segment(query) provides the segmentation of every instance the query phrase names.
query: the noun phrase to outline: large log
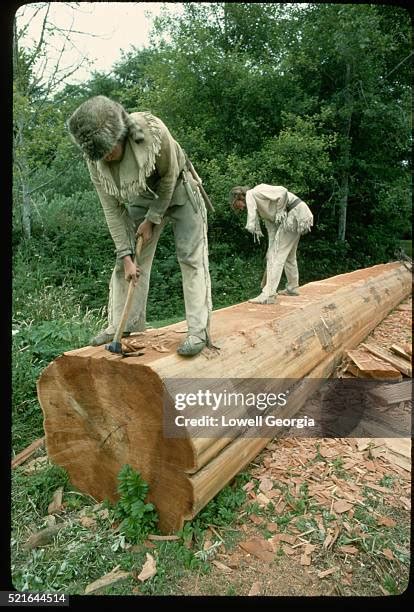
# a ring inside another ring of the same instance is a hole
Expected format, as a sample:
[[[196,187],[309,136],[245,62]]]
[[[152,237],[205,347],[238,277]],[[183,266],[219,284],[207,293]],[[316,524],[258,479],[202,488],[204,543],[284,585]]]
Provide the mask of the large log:
[[[166,533],[180,529],[184,520],[190,519],[265,446],[269,438],[237,437],[230,431],[220,438],[193,437],[175,438],[164,436],[163,425],[164,382],[168,379],[237,379],[241,386],[246,379],[271,379],[278,380],[295,379],[300,381],[280,416],[292,417],[320,384],[321,379],[328,378],[342,358],[345,350],[357,346],[387,314],[411,293],[411,275],[401,263],[390,263],[359,270],[302,286],[300,297],[279,297],[275,305],[257,305],[246,302],[215,311],[212,318],[212,335],[220,351],[208,350],[191,359],[180,357],[175,351],[185,329],[183,322],[140,335],[146,347],[142,356],[124,358],[106,351],[104,347],[87,347],[66,353],[46,367],[38,382],[38,396],[44,415],[46,446],[50,459],[66,469],[73,484],[98,500],[117,500],[117,476],[122,465],[129,464],[139,471],[149,486],[149,500],[156,505],[160,518],[160,529]]]

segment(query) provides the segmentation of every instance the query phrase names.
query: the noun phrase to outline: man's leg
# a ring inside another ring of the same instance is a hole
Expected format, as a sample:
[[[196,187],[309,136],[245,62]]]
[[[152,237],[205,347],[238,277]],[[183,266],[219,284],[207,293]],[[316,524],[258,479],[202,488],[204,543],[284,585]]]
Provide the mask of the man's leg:
[[[209,340],[209,321],[212,308],[211,295],[211,289],[208,260],[207,221],[207,215],[204,203],[198,190],[189,179],[190,185],[194,192],[194,198],[192,202],[181,184],[176,195],[185,203],[171,207],[169,214],[172,220],[178,261],[181,269],[186,316],[188,328],[188,336],[183,347],[179,347],[178,352],[182,354],[193,355],[200,351]]]
[[[145,331],[147,299],[152,263],[159,237],[165,224],[164,220],[160,225],[154,225],[152,240],[143,246],[139,260],[137,264],[141,271],[139,277],[137,285],[134,290],[130,312],[125,328],[125,332]],[[125,303],[130,282],[125,280],[123,259],[117,259],[116,263],[111,276],[109,287],[108,314],[108,327],[90,342],[95,345],[102,344],[111,341],[120,321]],[[133,223],[131,227],[131,244],[135,243],[136,239],[134,233],[139,225],[144,220],[147,209],[139,206],[130,206],[130,213]]]
[[[280,227],[276,234],[276,238],[268,255],[268,264],[267,268],[268,272],[267,277],[267,282],[262,293],[269,298],[275,295],[277,290],[286,261],[292,248],[296,248],[299,236],[296,232],[290,232]]]
[[[285,263],[284,270],[286,276],[287,282],[286,287],[284,291],[279,292],[279,294],[290,295],[299,295],[298,286],[299,288],[299,275],[297,261],[297,248],[300,240],[300,236],[298,233],[296,241],[293,244]]]

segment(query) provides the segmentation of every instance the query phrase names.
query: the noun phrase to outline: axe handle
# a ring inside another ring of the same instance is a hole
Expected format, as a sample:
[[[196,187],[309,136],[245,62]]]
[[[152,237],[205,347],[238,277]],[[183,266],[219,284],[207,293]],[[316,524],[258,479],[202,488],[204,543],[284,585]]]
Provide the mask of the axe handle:
[[[195,170],[193,165],[191,161],[187,158],[187,167],[197,184],[207,208],[212,212],[216,212],[203,186],[200,178]]]
[[[117,342],[120,343],[130,311],[134,291],[135,287],[132,278],[129,283],[128,291],[127,296],[121,317],[115,335],[113,339],[113,343]],[[135,256],[134,259],[136,264],[142,249],[143,241],[143,237],[139,234],[136,244]]]

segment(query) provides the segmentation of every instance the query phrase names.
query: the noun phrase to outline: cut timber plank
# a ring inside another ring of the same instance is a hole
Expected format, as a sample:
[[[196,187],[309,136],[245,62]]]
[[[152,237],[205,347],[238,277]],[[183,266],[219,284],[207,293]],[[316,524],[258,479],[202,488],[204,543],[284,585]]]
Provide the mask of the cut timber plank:
[[[100,347],[87,347],[63,354],[46,368],[38,381],[38,396],[44,415],[47,448],[50,459],[67,470],[73,485],[97,499],[117,500],[117,476],[122,465],[127,464],[139,471],[149,486],[148,500],[156,505],[160,519],[159,527],[164,534],[181,528],[185,519],[189,520],[249,462],[268,443],[269,438],[238,437],[230,430],[223,439],[190,437],[174,438],[165,436],[163,431],[164,385],[167,379],[235,380],[233,392],[244,390],[248,379],[270,379],[276,390],[285,389],[285,379],[298,380],[299,393],[297,402],[288,402],[279,414],[282,419],[295,415],[303,403],[338,366],[346,350],[357,346],[393,308],[411,293],[411,274],[399,262],[371,267],[310,284],[301,287],[301,296],[272,305],[254,305],[246,302],[216,311],[212,315],[212,336],[220,351],[204,351],[191,360],[180,356],[175,351],[181,339],[182,322],[163,328],[163,345],[170,349],[164,354],[148,348],[145,355],[123,358]],[[197,405],[186,410],[186,416],[196,416],[200,409]],[[145,336],[149,341],[162,330],[147,330]]]
[[[406,352],[401,346],[394,344],[390,346],[390,350],[395,354],[398,356],[403,358],[411,362],[411,353]]]
[[[38,439],[33,442],[26,448],[13,458],[11,463],[11,467],[14,468],[23,463],[31,456],[32,456],[37,449],[42,447],[45,441],[45,437],[43,437]]]
[[[381,359],[388,362],[406,376],[411,378],[412,374],[412,367],[406,360],[396,356],[387,350],[377,345],[372,342],[368,343],[362,343],[360,346]]]
[[[348,365],[348,370],[357,377],[370,378],[378,380],[400,380],[402,379],[400,371],[396,369],[388,363],[381,360],[360,349],[346,351],[346,355],[352,360],[351,369]],[[354,364],[357,367],[353,367]]]
[[[380,385],[376,388],[371,390],[369,393],[382,403],[388,405],[412,400],[412,380],[404,380],[403,382],[389,385]]]

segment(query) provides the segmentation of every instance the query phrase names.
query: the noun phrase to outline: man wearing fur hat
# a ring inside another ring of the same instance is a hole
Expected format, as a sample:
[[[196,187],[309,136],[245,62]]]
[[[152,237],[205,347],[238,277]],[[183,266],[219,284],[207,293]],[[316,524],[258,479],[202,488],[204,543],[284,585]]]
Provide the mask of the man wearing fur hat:
[[[249,302],[264,304],[274,304],[283,269],[286,275],[287,283],[286,288],[278,293],[283,295],[294,296],[298,295],[299,278],[296,254],[299,241],[302,234],[310,231],[313,224],[313,215],[305,202],[282,186],[274,186],[266,184],[260,184],[251,189],[246,186],[233,187],[230,193],[230,204],[233,210],[240,211],[247,207],[247,220],[246,229],[254,235],[254,239],[259,241],[263,235],[260,226],[260,219],[262,219],[268,232],[268,248],[266,256],[266,281],[259,296],[249,300]]]
[[[68,120],[68,127],[73,140],[83,152],[90,174],[103,208],[108,227],[116,248],[117,261],[110,280],[107,328],[91,341],[91,345],[101,345],[112,341],[122,313],[130,279],[136,284],[131,310],[125,329],[125,335],[145,330],[147,296],[152,262],[161,231],[167,221],[172,220],[177,256],[181,270],[188,331],[187,336],[177,350],[179,354],[188,356],[197,355],[209,341],[209,320],[212,307],[208,257],[206,209],[197,184],[187,169],[186,155],[162,121],[148,112],[135,112],[130,114],[118,103],[102,95],[91,98],[79,106]],[[143,235],[143,244],[138,267],[134,261],[136,235]]]

